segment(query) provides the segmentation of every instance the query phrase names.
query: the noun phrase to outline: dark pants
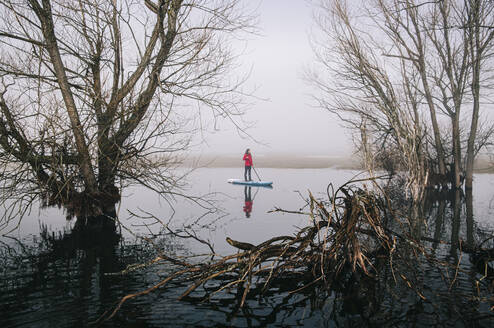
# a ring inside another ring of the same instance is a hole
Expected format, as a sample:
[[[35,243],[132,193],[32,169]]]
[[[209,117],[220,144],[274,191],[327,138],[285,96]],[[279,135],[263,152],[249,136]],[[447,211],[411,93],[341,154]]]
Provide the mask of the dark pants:
[[[252,201],[251,192],[251,186],[244,186],[244,198],[245,202],[250,202]]]
[[[251,178],[251,166],[245,166],[244,176],[244,180],[247,181],[249,181],[253,180]]]

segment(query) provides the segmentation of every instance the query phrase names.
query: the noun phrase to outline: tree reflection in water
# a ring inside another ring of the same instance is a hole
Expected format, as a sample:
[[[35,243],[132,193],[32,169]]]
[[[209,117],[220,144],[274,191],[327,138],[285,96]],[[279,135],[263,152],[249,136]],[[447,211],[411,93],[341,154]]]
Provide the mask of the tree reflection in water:
[[[344,269],[337,279],[327,282],[315,282],[311,271],[286,272],[270,280],[268,289],[264,284],[268,276],[260,275],[258,281],[251,286],[243,302],[245,284],[233,285],[218,292],[218,288],[238,279],[235,273],[219,276],[200,286],[181,300],[176,300],[192,285],[191,276],[175,280],[153,293],[127,301],[112,319],[101,324],[105,326],[142,327],[156,327],[165,325],[202,327],[211,326],[326,326],[347,327],[351,326],[402,327],[419,325],[452,326],[490,326],[494,321],[490,307],[494,305],[493,293],[492,254],[493,244],[492,233],[476,225],[474,219],[471,193],[464,196],[458,191],[449,194],[441,193],[431,197],[418,209],[407,208],[407,213],[415,213],[423,218],[410,227],[410,238],[396,238],[396,250],[400,256],[375,253],[370,274]],[[129,267],[133,263],[148,263],[161,253],[187,256],[187,249],[180,239],[171,234],[157,236],[152,243],[124,241],[118,234],[100,236],[76,232],[54,235],[45,226],[40,236],[32,241],[3,239],[1,249],[1,263],[2,267],[0,304],[2,314],[0,321],[2,327],[37,325],[41,327],[87,326],[112,309],[123,296],[141,291],[157,283],[177,270],[178,266],[162,261],[151,266]],[[392,220],[388,220],[387,228],[397,231],[398,225]]]

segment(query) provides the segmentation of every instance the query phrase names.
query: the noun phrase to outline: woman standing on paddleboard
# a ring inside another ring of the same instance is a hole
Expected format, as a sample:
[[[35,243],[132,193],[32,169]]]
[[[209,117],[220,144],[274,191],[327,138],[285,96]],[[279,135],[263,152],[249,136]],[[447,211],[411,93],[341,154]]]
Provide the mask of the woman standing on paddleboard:
[[[251,169],[253,165],[252,157],[250,151],[249,147],[245,152],[243,159],[245,163],[244,178],[245,181],[252,181],[251,176]]]

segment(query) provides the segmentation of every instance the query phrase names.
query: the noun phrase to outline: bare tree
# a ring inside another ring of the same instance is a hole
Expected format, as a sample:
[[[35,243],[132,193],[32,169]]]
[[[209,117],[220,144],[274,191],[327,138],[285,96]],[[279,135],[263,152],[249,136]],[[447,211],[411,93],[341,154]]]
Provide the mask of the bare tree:
[[[489,127],[485,133],[478,133],[479,126],[481,91],[483,85],[486,89],[485,80],[480,77],[483,73],[485,76],[488,71],[487,65],[492,54],[492,40],[494,36],[494,3],[490,1],[471,0],[473,1],[465,1],[465,16],[464,26],[469,46],[472,74],[471,81],[472,105],[471,124],[467,143],[466,166],[466,174],[465,187],[470,190],[473,186],[473,177],[474,161],[479,151],[485,144],[492,133],[492,127]]]
[[[309,79],[322,93],[314,97],[322,107],[336,113],[359,132],[361,120],[373,126],[368,132],[373,136],[378,149],[390,148],[389,140],[402,140],[411,148],[420,149],[421,162],[410,161],[408,152],[400,151],[402,162],[411,165],[423,165],[436,179],[430,180],[439,183],[449,181],[455,189],[461,187],[464,168],[462,151],[467,148],[467,172],[471,180],[474,158],[489,136],[485,135],[477,136],[480,98],[479,75],[483,73],[482,87],[488,87],[488,62],[491,52],[491,35],[492,3],[488,1],[431,1],[426,2],[416,1],[378,0],[361,6],[341,0],[322,1],[318,26],[324,40],[317,49],[319,62],[332,75],[329,79],[319,74],[312,74]],[[398,136],[395,122],[409,122],[409,135]],[[463,113],[469,109],[471,98],[473,102],[472,118],[468,121]],[[464,130],[470,121],[467,144]],[[349,103],[365,103],[366,106],[348,106]],[[384,120],[379,119],[387,110],[394,115],[386,114]],[[483,131],[488,134],[493,129],[486,127]],[[367,80],[372,76],[379,76],[384,78]],[[388,108],[383,107],[381,102],[388,104]],[[483,64],[481,73],[479,63]],[[471,187],[471,181],[467,185]]]
[[[326,20],[321,20],[322,26],[331,35],[331,48],[330,52],[323,44],[323,51],[319,52],[319,62],[332,73],[335,83],[329,84],[315,72],[307,76],[323,93],[315,98],[320,106],[336,114],[353,129],[359,133],[361,146],[365,153],[367,167],[374,167],[373,161],[382,154],[392,152],[396,154],[398,168],[408,173],[408,186],[413,199],[421,199],[427,178],[427,168],[423,140],[425,136],[425,129],[419,107],[422,97],[414,86],[421,78],[415,66],[402,57],[392,73],[388,72],[383,57],[377,57],[373,49],[385,49],[371,38],[365,40],[359,36],[362,31],[357,29],[348,8],[344,3],[337,1],[324,8],[330,12]]]
[[[66,207],[69,216],[91,217],[114,216],[120,188],[133,183],[141,184],[163,194],[172,193],[182,178],[171,170],[177,163],[177,152],[188,148],[191,134],[198,128],[194,121],[195,112],[191,108],[210,108],[213,116],[227,117],[236,122],[235,115],[242,115],[242,80],[229,75],[236,58],[230,47],[232,38],[253,28],[253,17],[240,1],[170,0],[97,0],[32,0],[21,2],[7,0],[0,3],[0,73],[2,84],[0,95],[0,160],[2,164],[2,204],[7,207],[5,219],[37,198],[43,199],[45,205],[57,205]]]
[[[433,86],[427,74],[428,68],[426,53],[427,45],[426,31],[422,25],[423,18],[421,18],[418,11],[418,7],[409,1],[402,3],[398,1],[385,1],[379,0],[376,7],[380,17],[384,19],[384,23],[374,20],[379,26],[381,30],[389,37],[393,45],[393,49],[397,49],[396,54],[386,50],[383,55],[409,61],[414,66],[420,77],[419,81],[422,87],[421,90],[427,104],[429,111],[434,143],[437,154],[437,162],[439,174],[446,175],[446,167],[444,149],[441,137],[440,129],[437,117],[437,106],[434,100],[433,92]]]

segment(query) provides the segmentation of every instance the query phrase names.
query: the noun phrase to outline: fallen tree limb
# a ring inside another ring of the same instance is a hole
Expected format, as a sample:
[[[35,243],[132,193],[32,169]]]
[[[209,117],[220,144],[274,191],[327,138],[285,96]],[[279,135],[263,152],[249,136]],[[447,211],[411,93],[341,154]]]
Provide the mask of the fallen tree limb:
[[[125,301],[138,296],[144,295],[173,281],[187,282],[190,286],[178,296],[181,300],[188,297],[199,288],[206,292],[204,298],[208,299],[219,292],[237,288],[240,308],[244,305],[249,293],[266,293],[274,283],[287,277],[296,277],[291,285],[290,295],[312,288],[321,288],[328,291],[340,284],[343,291],[347,280],[364,279],[369,283],[375,280],[379,263],[387,263],[394,277],[399,277],[421,298],[425,297],[413,277],[408,276],[408,271],[415,270],[407,252],[401,248],[407,247],[416,258],[422,253],[432,263],[432,257],[428,255],[421,241],[441,242],[425,237],[416,240],[403,233],[397,233],[388,228],[384,222],[388,209],[388,204],[374,192],[350,185],[346,185],[337,190],[329,203],[329,209],[309,192],[308,204],[310,212],[306,213],[311,219],[310,224],[296,232],[294,236],[277,236],[256,245],[226,237],[227,243],[239,251],[211,262],[201,263],[190,263],[161,254],[161,259],[178,267],[176,271],[154,286],[142,292],[123,297],[107,319],[115,315]],[[204,288],[208,282],[215,280],[215,287],[211,290]],[[466,248],[462,251],[471,251],[480,254],[478,250]],[[402,272],[395,273],[401,265]],[[276,212],[286,212],[277,208]],[[405,241],[399,244],[397,240]]]

